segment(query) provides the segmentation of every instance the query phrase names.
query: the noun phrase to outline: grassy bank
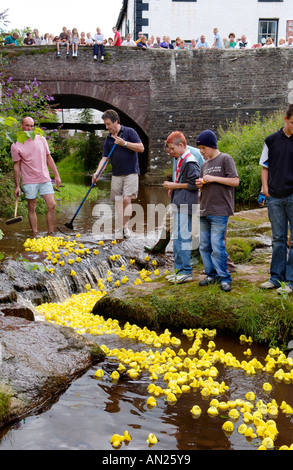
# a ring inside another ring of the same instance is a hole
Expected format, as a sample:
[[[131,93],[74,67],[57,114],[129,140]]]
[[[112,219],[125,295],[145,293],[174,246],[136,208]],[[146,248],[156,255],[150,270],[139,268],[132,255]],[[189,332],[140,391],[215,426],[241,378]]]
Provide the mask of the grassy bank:
[[[239,278],[235,280],[232,291],[228,294],[221,291],[217,284],[204,288],[198,286],[198,275],[194,274],[194,282],[172,286],[163,278],[148,284],[147,288],[143,285],[128,288],[124,287],[109,294],[101,299],[96,306],[94,312],[106,318],[110,318],[115,310],[115,318],[151,328],[179,330],[183,328],[208,328],[215,329],[221,333],[236,336],[243,334],[252,337],[255,342],[266,344],[271,346],[276,345],[286,346],[293,335],[293,305],[291,299],[281,296],[275,292],[264,292],[246,280]]]

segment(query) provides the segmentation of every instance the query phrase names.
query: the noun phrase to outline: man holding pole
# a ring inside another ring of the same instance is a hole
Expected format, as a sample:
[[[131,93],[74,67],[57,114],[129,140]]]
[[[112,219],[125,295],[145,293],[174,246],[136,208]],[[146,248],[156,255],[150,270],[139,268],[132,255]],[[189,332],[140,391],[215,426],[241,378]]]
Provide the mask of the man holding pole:
[[[119,116],[115,110],[107,110],[102,116],[106,128],[109,132],[103,147],[103,155],[97,169],[92,178],[92,182],[97,182],[106,166],[108,156],[111,152],[112,175],[111,184],[111,197],[115,202],[115,207],[120,223],[120,227],[116,234],[117,238],[130,238],[130,233],[127,225],[132,215],[132,199],[136,198],[138,194],[139,179],[140,169],[139,171],[138,153],[144,152],[144,146],[137,132],[132,128],[121,125]],[[115,148],[112,149],[115,144]]]

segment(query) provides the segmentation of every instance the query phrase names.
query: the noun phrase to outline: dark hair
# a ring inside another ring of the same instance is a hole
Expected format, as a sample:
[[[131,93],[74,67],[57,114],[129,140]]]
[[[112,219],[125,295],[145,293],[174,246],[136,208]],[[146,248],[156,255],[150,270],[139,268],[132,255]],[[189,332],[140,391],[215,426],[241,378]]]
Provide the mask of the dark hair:
[[[289,119],[293,116],[293,104],[290,104],[287,109],[286,112],[286,118]]]
[[[110,110],[105,111],[105,113],[103,113],[102,118],[103,120],[108,119],[110,119],[113,124],[117,120],[119,124],[120,123],[120,119],[118,113],[114,110],[110,109]]]

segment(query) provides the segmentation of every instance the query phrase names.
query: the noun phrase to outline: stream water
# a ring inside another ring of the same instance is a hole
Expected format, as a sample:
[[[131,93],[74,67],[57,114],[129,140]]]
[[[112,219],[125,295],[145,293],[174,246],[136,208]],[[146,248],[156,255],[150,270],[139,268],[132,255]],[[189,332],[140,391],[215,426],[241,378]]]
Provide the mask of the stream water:
[[[161,397],[157,399],[157,405],[151,409],[145,404],[149,397],[148,386],[151,381],[148,372],[144,372],[134,379],[122,374],[118,382],[113,382],[109,375],[119,366],[117,360],[106,357],[103,361],[89,370],[81,377],[74,381],[64,394],[48,409],[42,413],[30,416],[11,426],[0,431],[0,450],[91,450],[114,451],[110,441],[111,436],[116,433],[121,434],[128,430],[132,438],[128,445],[122,444],[120,451],[149,450],[156,451],[229,450],[256,450],[261,444],[261,438],[249,439],[237,432],[238,426],[243,422],[242,415],[234,422],[234,432],[228,436],[222,429],[223,424],[228,418],[228,411],[223,411],[213,418],[207,413],[212,397],[203,398],[198,388],[182,394],[173,405]],[[242,370],[216,363],[219,373],[217,380],[225,382],[229,388],[223,396],[217,398],[224,401],[240,399],[245,400],[246,392],[253,391],[256,396],[256,401],[261,400],[268,404],[274,398],[279,406],[284,401],[293,406],[293,385],[275,380],[273,375],[261,370],[254,375],[249,376]],[[12,255],[23,252],[23,242],[29,235],[29,227],[25,220],[19,225],[1,227],[6,237],[1,242],[0,250]],[[289,446],[293,443],[293,414],[283,414],[280,409],[276,421],[279,432],[275,441],[275,448],[285,444]],[[90,338],[111,348],[139,351],[150,348],[134,340],[122,339],[115,335],[105,335]],[[244,354],[248,346],[237,339],[217,335],[214,339],[217,350],[222,349],[226,352],[230,352],[241,361],[248,359]],[[95,203],[87,202],[76,219],[74,228],[90,238],[92,229],[92,211]],[[144,206],[148,203],[168,202],[165,191],[158,188],[141,187],[138,202]],[[71,219],[79,203],[63,205],[57,213],[57,226]],[[264,364],[268,351],[268,347],[252,344],[250,346],[252,353],[251,359],[255,357]],[[190,340],[179,332],[174,332],[182,341],[180,347],[187,351],[190,346]],[[196,420],[189,410],[196,404],[202,408],[201,416]],[[158,443],[150,448],[146,441],[150,433],[154,433],[158,439]],[[263,382],[269,382],[273,388],[269,394],[263,391]],[[98,380],[94,374],[98,368],[104,370],[104,376]],[[45,216],[39,217],[41,230],[45,230]],[[162,375],[155,384],[166,387]],[[207,348],[208,339],[203,339],[202,347]],[[155,229],[149,238],[155,239],[157,234]],[[109,189],[109,184],[106,180],[104,187]],[[265,421],[271,417],[265,416]]]

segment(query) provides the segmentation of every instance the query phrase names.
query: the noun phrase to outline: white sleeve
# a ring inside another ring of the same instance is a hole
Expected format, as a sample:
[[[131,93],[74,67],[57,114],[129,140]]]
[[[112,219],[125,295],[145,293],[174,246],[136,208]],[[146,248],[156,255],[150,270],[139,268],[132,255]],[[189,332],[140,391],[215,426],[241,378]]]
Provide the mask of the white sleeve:
[[[262,152],[259,163],[261,166],[268,167],[268,148],[266,144],[267,143],[264,143]]]

